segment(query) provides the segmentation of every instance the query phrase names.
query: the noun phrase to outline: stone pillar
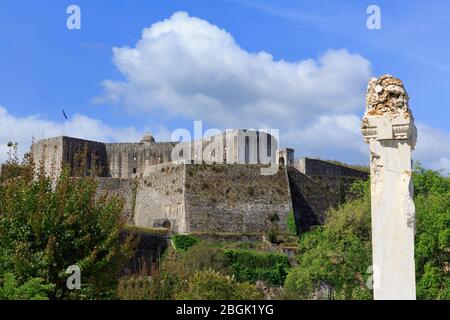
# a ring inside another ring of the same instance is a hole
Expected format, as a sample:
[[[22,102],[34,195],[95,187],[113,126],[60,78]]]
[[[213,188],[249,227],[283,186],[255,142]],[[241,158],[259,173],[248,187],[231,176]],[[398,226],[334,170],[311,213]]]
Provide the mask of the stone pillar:
[[[370,147],[371,199],[372,229],[372,248],[373,262],[374,296],[375,300],[400,299],[416,299],[414,251],[415,217],[415,209],[413,201],[413,189],[411,176],[412,170],[411,154],[416,142],[417,133],[413,118],[408,105],[408,96],[401,81],[390,75],[385,75],[377,79],[372,77],[368,85],[366,101],[366,111],[361,125],[363,137]]]

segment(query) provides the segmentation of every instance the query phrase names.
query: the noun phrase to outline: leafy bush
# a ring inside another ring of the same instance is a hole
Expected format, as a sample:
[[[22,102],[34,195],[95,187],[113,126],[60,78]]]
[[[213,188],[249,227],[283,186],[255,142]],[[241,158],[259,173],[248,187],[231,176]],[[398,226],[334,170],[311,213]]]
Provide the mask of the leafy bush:
[[[413,177],[415,191],[416,219],[416,230],[415,251],[416,267],[417,295],[419,299],[450,299],[450,278],[449,274],[450,269],[449,265],[450,261],[450,177],[444,178],[437,172],[423,169],[420,165],[416,167]]]
[[[183,251],[185,251],[199,242],[200,241],[196,238],[190,235],[175,235],[172,239],[175,249]]]
[[[5,273],[0,280],[0,300],[48,300],[47,293],[53,289],[53,285],[44,284],[44,279],[40,278],[33,278],[29,279],[21,285],[19,285],[13,273]]]
[[[346,203],[337,209],[331,209],[328,213],[324,225],[316,227],[300,236],[298,260],[299,266],[292,270],[286,278],[284,289],[287,296],[303,299],[311,299],[320,283],[326,283],[334,288],[335,299],[366,299],[371,298],[371,291],[366,288],[366,283],[371,274],[366,273],[368,267],[372,264],[371,258],[370,200],[368,192],[368,181],[359,182],[354,186],[354,190],[359,190],[360,198]]]
[[[372,292],[366,288],[366,284],[371,274],[367,272],[367,268],[372,264],[371,257],[370,202],[370,194],[369,181],[356,183],[352,190],[359,198],[346,203],[336,210],[330,210],[324,225],[300,236],[298,258],[299,266],[292,270],[287,277],[284,286],[286,297],[308,299],[312,297],[319,283],[325,282],[333,286],[336,299],[368,299],[372,298]],[[426,170],[418,166],[414,170],[413,177],[415,192],[414,200],[416,207],[416,226],[417,230],[415,244],[417,297],[421,299],[450,299],[449,260],[450,252],[450,178],[441,176],[438,172]]]
[[[24,285],[34,278],[42,278],[42,285],[54,285],[48,294],[50,299],[81,298],[105,298],[114,296],[117,284],[118,276],[122,266],[132,253],[131,239],[127,239],[124,244],[120,238],[120,232],[123,227],[122,211],[123,201],[116,197],[105,194],[97,195],[97,183],[92,177],[74,178],[70,177],[69,169],[65,168],[55,182],[45,176],[41,171],[36,178],[33,163],[28,163],[21,169],[21,174],[1,181],[0,190],[0,271],[14,274],[18,287]],[[64,271],[73,264],[80,267],[83,286],[81,290],[69,291],[66,287],[66,280],[68,276]]]
[[[267,253],[244,250],[226,250],[224,254],[228,257],[228,262],[231,268],[231,273],[236,276],[237,281],[248,281],[254,283],[259,280],[275,285],[282,285],[290,267],[289,261],[286,255],[278,253]]]
[[[183,262],[186,272],[190,274],[200,271],[213,270],[221,273],[222,274],[229,274],[230,270],[228,261],[227,257],[222,249],[216,247],[212,247],[205,244],[200,244],[190,247],[186,253],[183,258]]]
[[[188,300],[254,300],[262,298],[262,294],[255,286],[248,283],[239,283],[231,276],[223,275],[215,271],[209,270],[195,273],[193,277],[190,278],[186,292],[182,292],[177,295],[177,299]]]

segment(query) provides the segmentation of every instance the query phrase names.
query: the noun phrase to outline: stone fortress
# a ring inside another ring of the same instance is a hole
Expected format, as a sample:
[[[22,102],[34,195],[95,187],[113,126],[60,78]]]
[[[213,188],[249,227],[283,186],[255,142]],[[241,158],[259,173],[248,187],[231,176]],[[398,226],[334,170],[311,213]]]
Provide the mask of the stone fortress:
[[[261,235],[275,223],[284,231],[288,215],[293,211],[298,230],[303,231],[323,222],[324,214],[327,209],[339,205],[345,198],[349,187],[356,179],[368,179],[368,173],[317,159],[294,159],[294,149],[279,149],[277,139],[268,133],[251,130],[234,129],[192,142],[158,142],[149,134],[145,134],[139,143],[103,143],[62,136],[38,141],[32,145],[31,153],[35,162],[47,172],[54,171],[59,175],[62,165],[69,165],[73,176],[95,175],[99,183],[99,191],[120,195],[125,200],[124,213],[128,224],[147,228],[168,228],[172,233]],[[270,174],[262,174],[263,170],[276,163],[275,170]]]

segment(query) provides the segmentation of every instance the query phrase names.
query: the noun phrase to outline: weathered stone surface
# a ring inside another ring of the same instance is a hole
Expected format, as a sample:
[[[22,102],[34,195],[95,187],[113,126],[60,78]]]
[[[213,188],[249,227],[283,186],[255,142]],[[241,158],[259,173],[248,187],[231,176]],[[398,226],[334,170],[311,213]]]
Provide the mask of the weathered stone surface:
[[[350,177],[366,179],[370,176],[367,172],[336,164],[330,162],[317,159],[305,158],[301,158],[294,161],[293,166],[295,168],[300,172],[306,175],[311,176],[339,177]]]
[[[299,228],[299,232],[309,231],[312,226],[323,224],[325,219],[327,210],[333,207],[337,207],[349,198],[350,192],[350,188],[352,184],[361,178],[354,176],[346,176],[326,175],[334,172],[334,165],[328,170],[324,165],[320,165],[322,175],[314,176],[306,175],[293,167],[288,167],[287,169],[293,208],[296,224]]]
[[[98,177],[99,187],[97,191],[124,197],[124,215],[129,223],[141,227],[158,228],[165,227],[176,233],[194,233],[206,237],[246,239],[260,239],[274,219],[282,232],[285,228],[287,215],[294,210],[297,221],[301,221],[301,231],[307,230],[310,226],[322,223],[325,211],[332,206],[339,204],[347,187],[361,172],[322,161],[308,161],[307,171],[320,175],[308,177],[295,170],[294,150],[289,148],[279,151],[276,139],[264,132],[234,129],[199,141],[194,141],[188,149],[180,148],[195,157],[192,161],[173,159],[175,147],[184,147],[185,142],[158,142],[149,134],[144,135],[140,142],[107,144],[67,137],[58,137],[39,141],[32,146],[32,153],[37,163],[42,163],[45,171],[59,175],[62,165],[69,165],[74,176],[93,174]],[[277,156],[284,159],[285,165],[275,165],[273,174],[261,174],[269,166],[261,164],[271,160],[275,163]],[[223,140],[219,148],[209,148],[217,139]],[[208,157],[202,159],[196,150],[197,146]]]
[[[415,299],[414,233],[415,225],[414,220],[415,210],[412,198],[413,194],[411,177],[412,171],[411,153],[415,145],[417,136],[413,118],[408,105],[408,96],[401,81],[390,75],[386,75],[376,79],[372,79],[368,86],[366,111],[361,126],[365,141],[369,144],[370,149],[372,227],[374,299]]]
[[[252,233],[256,232],[263,233],[270,225],[272,218],[277,220],[281,230],[285,230],[287,216],[292,210],[291,200],[286,169],[281,167],[276,175],[260,175],[260,165],[237,165],[186,165],[186,192],[185,196],[187,227],[188,232],[202,231],[211,232]]]

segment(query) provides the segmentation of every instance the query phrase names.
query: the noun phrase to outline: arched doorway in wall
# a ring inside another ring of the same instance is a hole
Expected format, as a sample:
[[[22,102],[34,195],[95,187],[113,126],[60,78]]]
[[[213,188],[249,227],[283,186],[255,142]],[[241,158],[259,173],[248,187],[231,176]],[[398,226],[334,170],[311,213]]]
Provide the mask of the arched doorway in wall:
[[[170,230],[171,228],[171,224],[169,220],[165,220],[162,224],[162,228],[165,228]]]
[[[280,165],[284,165],[285,164],[285,160],[284,157],[280,157],[279,159],[279,163]]]

